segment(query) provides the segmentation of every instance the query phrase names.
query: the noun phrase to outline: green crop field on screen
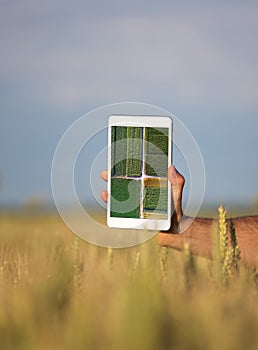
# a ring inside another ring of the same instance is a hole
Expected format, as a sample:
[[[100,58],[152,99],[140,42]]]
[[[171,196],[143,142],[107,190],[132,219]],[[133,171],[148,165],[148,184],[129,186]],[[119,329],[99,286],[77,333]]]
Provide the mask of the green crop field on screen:
[[[140,218],[167,219],[167,191],[168,141],[168,128],[163,128],[112,126],[111,135],[111,217]],[[128,212],[122,205],[124,202],[129,207]]]

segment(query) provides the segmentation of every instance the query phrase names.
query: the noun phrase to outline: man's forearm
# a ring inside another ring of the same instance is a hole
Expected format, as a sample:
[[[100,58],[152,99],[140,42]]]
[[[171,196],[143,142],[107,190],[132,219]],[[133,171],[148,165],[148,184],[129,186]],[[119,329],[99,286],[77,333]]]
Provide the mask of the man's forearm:
[[[194,219],[192,218],[183,218],[180,224],[180,235],[184,238],[183,242],[188,242],[190,245],[192,253],[198,255],[205,257],[212,258],[212,228],[216,220],[209,218],[202,218],[198,217]]]
[[[189,227],[187,225],[191,219],[183,218],[179,225],[184,231],[183,233],[175,234],[160,233],[158,236],[158,241],[161,245],[165,245],[180,250],[182,250],[184,242],[189,242],[191,250],[194,254],[211,258],[212,256],[212,226],[217,223],[218,220],[206,218],[195,218]],[[243,217],[232,218],[235,226],[238,243],[241,253],[241,259],[244,264],[249,267],[255,266],[258,267],[258,216],[247,216]],[[228,227],[229,229],[229,220],[227,220]],[[184,230],[185,225],[187,228]]]
[[[254,266],[258,267],[258,216],[247,216],[243,217],[232,218],[235,226],[236,233],[241,254],[241,259],[244,264],[250,267]]]
[[[232,220],[234,224],[236,232],[238,244],[241,254],[241,259],[244,265],[251,267],[252,266],[258,266],[258,216],[246,216],[242,217],[233,218]],[[202,218],[196,218],[190,226],[186,231],[185,234],[187,238],[191,242],[191,246],[193,253],[200,254],[203,256],[212,257],[212,226],[217,220]],[[229,229],[230,220],[227,220],[227,225],[229,237],[230,230]]]
[[[205,257],[212,257],[212,234],[211,236],[213,222],[215,222],[215,220],[207,218],[192,218],[183,216],[178,228],[178,221],[174,222],[171,228],[168,232],[160,232],[157,237],[158,243],[161,245],[168,246],[177,250],[182,250],[185,242],[188,242],[192,253],[198,255]]]

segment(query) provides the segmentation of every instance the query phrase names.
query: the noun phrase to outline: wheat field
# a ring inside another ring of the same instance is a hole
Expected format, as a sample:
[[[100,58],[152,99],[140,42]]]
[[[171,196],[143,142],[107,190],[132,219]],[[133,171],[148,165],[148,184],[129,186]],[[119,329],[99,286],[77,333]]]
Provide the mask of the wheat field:
[[[227,263],[222,264],[220,259],[212,261],[192,256],[186,243],[183,254],[157,245],[155,238],[136,247],[123,249],[100,248],[83,241],[69,231],[58,216],[53,214],[35,215],[1,214],[0,222],[0,350],[83,349],[138,350],[189,349],[258,349],[258,277],[255,271],[245,270],[240,261],[238,268],[234,270],[225,269]],[[221,225],[223,225],[223,213],[221,213]],[[224,249],[222,239],[220,250]]]

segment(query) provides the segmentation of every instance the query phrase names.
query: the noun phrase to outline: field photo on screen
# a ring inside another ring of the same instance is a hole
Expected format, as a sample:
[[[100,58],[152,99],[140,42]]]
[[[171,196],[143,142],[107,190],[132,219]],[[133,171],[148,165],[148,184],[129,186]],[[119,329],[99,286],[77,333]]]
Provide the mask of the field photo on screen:
[[[111,133],[111,217],[115,217],[147,219],[151,217],[153,219],[162,220],[167,219],[168,183],[167,175],[168,159],[168,128],[139,127],[129,126],[112,126]],[[131,208],[126,212],[119,211],[119,203],[128,201],[128,208]],[[129,192],[129,187],[134,189]]]

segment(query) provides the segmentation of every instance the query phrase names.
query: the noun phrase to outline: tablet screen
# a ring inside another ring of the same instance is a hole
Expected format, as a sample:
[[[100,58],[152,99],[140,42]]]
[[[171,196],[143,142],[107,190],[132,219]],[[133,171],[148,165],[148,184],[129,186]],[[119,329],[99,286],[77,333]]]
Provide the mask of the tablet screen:
[[[169,129],[164,127],[149,127],[127,126],[111,126],[111,189],[110,212],[110,217],[117,218],[145,219],[160,220],[167,220],[168,216],[168,182],[167,178],[168,160],[169,136]]]

